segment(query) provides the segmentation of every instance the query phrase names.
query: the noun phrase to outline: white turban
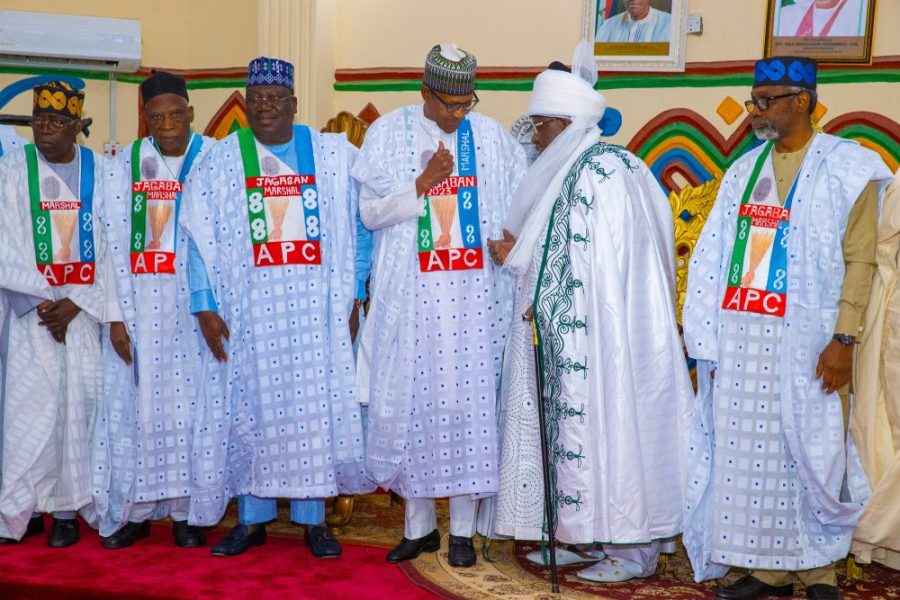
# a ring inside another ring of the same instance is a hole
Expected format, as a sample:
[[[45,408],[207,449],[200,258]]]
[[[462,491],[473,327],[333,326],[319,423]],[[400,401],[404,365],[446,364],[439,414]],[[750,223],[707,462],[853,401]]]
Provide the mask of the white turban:
[[[536,77],[527,112],[528,116],[541,116],[567,118],[572,120],[583,118],[598,122],[605,112],[607,103],[603,95],[595,91],[590,83],[576,74],[558,70],[546,70]]]
[[[593,89],[598,74],[593,55],[593,45],[584,39],[574,51],[572,73],[549,69],[536,77],[528,109],[528,115],[564,118],[572,121],[538,157],[529,169],[516,191],[516,195],[508,213],[505,226],[518,240],[503,265],[516,275],[523,275],[530,266],[541,235],[546,225],[563,179],[574,162],[583,151],[599,141],[600,131],[598,124],[606,109],[606,98]]]

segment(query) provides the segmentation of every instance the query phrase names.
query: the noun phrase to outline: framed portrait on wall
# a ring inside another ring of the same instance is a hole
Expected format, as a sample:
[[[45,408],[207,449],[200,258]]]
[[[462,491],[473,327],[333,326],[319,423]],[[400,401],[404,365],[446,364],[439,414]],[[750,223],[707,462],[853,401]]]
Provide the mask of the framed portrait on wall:
[[[768,6],[765,48],[765,56],[807,56],[826,63],[870,63],[874,22],[875,0],[768,0]]]
[[[594,41],[594,54],[600,70],[617,71],[684,71],[687,9],[687,0],[584,0],[582,27],[583,38]]]

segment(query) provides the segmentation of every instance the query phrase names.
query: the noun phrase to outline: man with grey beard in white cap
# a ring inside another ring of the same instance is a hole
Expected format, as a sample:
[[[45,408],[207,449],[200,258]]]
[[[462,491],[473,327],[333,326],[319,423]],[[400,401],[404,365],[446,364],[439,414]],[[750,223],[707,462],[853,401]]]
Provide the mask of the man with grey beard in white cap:
[[[534,142],[541,153],[524,178],[512,206],[504,241],[493,242],[490,255],[517,277],[514,322],[505,353],[502,381],[500,488],[494,520],[495,535],[538,541],[545,535],[539,418],[546,426],[556,539],[565,544],[602,544],[598,562],[577,574],[584,579],[603,583],[653,575],[660,554],[682,530],[683,468],[691,387],[677,327],[674,306],[674,252],[672,216],[667,198],[645,163],[623,148],[599,140],[607,100],[593,89],[597,72],[589,43],[584,42],[576,49],[571,72],[551,67],[536,78],[528,110],[536,130]],[[536,379],[544,397],[544,414],[539,416]],[[533,345],[532,319],[539,344]]]

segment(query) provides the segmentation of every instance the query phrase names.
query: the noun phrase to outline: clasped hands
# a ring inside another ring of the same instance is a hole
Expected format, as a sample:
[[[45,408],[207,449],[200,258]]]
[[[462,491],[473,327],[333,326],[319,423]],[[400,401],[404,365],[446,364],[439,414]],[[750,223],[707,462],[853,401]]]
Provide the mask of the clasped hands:
[[[46,328],[56,342],[65,344],[68,325],[77,315],[81,310],[77,305],[68,298],[64,298],[56,301],[46,300],[40,303],[37,307],[37,313],[40,319],[39,325]]]

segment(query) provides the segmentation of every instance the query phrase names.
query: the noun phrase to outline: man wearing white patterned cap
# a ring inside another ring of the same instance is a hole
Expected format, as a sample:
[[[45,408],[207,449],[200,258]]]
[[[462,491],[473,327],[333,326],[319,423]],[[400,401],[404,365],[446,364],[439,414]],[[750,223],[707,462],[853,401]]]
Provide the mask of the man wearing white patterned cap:
[[[577,47],[572,72],[551,68],[536,78],[528,112],[535,125],[534,141],[540,153],[519,188],[507,224],[506,240],[492,244],[492,258],[517,276],[515,316],[504,359],[501,423],[501,483],[494,523],[496,535],[540,541],[545,534],[544,504],[534,352],[538,351],[551,470],[550,475],[557,540],[569,544],[601,543],[607,556],[578,575],[587,580],[609,582],[653,575],[664,540],[682,532],[683,465],[688,409],[692,391],[675,319],[673,226],[669,203],[658,182],[643,162],[624,148],[599,141],[606,100],[592,88],[597,76],[589,43]],[[531,320],[535,321],[540,346],[534,349]]]
[[[449,564],[458,567],[474,566],[477,499],[497,493],[498,460],[495,408],[503,346],[511,312],[511,296],[507,277],[485,257],[487,239],[500,237],[511,197],[526,167],[523,149],[498,123],[472,111],[479,100],[475,91],[476,58],[452,44],[434,46],[427,55],[421,92],[425,104],[402,107],[378,119],[369,129],[353,174],[361,185],[360,210],[363,223],[374,232],[371,304],[358,355],[357,380],[362,402],[370,403],[366,470],[375,481],[406,498],[405,538],[386,556],[389,562],[404,561],[440,548],[433,499],[450,496]]]

